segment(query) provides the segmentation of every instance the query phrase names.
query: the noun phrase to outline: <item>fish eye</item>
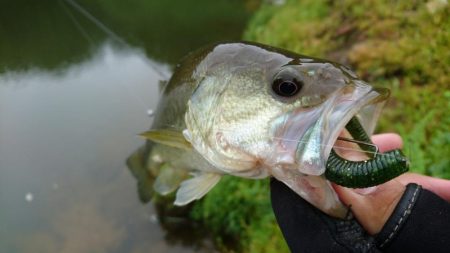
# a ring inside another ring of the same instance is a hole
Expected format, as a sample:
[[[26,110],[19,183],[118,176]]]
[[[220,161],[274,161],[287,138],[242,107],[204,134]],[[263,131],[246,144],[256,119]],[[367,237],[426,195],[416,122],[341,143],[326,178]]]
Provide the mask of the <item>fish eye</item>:
[[[278,95],[282,97],[290,97],[294,96],[299,93],[303,86],[303,82],[298,80],[294,78],[287,79],[285,78],[277,78],[273,81],[272,86],[272,90]]]

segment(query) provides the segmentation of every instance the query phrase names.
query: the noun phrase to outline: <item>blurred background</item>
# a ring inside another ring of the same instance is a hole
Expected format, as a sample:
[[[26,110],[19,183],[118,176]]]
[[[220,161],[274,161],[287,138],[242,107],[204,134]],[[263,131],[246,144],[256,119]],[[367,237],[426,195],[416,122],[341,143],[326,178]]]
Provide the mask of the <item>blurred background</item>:
[[[140,179],[140,173],[128,171],[125,161],[144,141],[136,135],[151,125],[151,113],[158,101],[158,82],[170,77],[173,67],[182,56],[210,42],[237,40],[255,41],[292,50],[299,53],[344,63],[373,85],[390,88],[393,94],[381,117],[377,132],[396,131],[405,139],[405,152],[411,160],[413,171],[444,178],[450,178],[450,8],[447,0],[414,1],[390,1],[262,0],[171,1],[139,0],[122,1],[116,0],[46,0],[40,1],[0,0],[0,252],[282,252],[289,252],[270,209],[268,180],[248,180],[226,177],[205,198],[182,210],[173,209],[169,201],[160,198],[148,203],[138,196],[136,184]]]

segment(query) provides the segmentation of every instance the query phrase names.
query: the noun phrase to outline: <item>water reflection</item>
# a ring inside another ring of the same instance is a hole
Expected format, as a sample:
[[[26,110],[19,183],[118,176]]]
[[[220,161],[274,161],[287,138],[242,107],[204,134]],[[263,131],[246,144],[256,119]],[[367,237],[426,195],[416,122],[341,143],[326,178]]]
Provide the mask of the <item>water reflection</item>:
[[[119,43],[123,42],[143,49],[150,58],[163,62],[174,64],[183,56],[190,51],[211,42],[226,40],[235,40],[239,39],[252,10],[258,5],[259,0],[174,0],[170,1],[152,0],[130,0],[126,1],[116,0],[102,1],[80,0],[42,0],[38,1],[20,0],[1,1],[0,16],[0,72],[34,66],[51,69],[70,63],[80,62],[90,57],[97,47],[107,38]]]
[[[159,227],[155,219],[155,211],[151,205],[142,205],[137,198],[135,182],[123,163],[129,154],[144,142],[135,135],[151,124],[146,111],[155,107],[158,99],[157,90],[159,77],[150,65],[149,61],[141,51],[132,49],[117,49],[105,43],[90,60],[63,69],[52,71],[33,69],[20,72],[6,72],[0,76],[0,252],[194,252],[212,250],[208,242],[200,243],[203,248],[186,248],[181,244],[169,245],[163,238],[167,236]],[[159,65],[160,69],[167,71],[167,66]]]

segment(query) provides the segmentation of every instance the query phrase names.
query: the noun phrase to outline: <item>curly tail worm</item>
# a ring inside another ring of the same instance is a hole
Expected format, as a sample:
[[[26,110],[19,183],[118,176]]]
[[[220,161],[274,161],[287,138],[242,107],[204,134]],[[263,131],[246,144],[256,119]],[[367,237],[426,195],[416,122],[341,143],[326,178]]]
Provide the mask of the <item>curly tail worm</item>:
[[[333,149],[327,162],[325,176],[328,180],[344,187],[357,188],[364,188],[374,186],[388,181],[400,175],[408,170],[409,164],[406,158],[399,149],[380,154],[375,154],[372,159],[364,161],[350,161],[340,157]],[[370,139],[357,119],[353,117],[346,126],[346,128],[353,138],[361,142],[371,143]],[[368,145],[360,145],[361,149],[370,152],[374,152],[374,146]]]
[[[371,139],[367,135],[364,129],[357,118],[356,117],[352,117],[350,121],[347,123],[346,128],[347,130],[355,140],[356,140],[367,143],[372,144],[372,143]],[[360,145],[359,143],[359,147],[363,150],[373,154],[377,151],[375,145]]]

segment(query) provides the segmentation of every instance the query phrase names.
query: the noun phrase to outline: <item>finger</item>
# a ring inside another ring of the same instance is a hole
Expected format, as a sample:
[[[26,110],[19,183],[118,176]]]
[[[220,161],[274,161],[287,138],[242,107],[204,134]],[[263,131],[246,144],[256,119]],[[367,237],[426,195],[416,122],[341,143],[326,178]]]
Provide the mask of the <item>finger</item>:
[[[374,191],[364,195],[358,193],[351,189],[336,185],[333,186],[341,201],[348,206],[349,206],[356,218],[369,234],[375,234],[379,232],[390,216],[401,197],[405,189],[404,185],[398,181],[392,180],[384,184],[377,186]]]
[[[416,183],[420,185],[424,188],[436,194],[445,200],[450,202],[450,180],[443,179],[426,176],[414,173],[406,173],[395,179],[404,185],[411,183]]]
[[[403,143],[402,139],[398,134],[392,133],[383,133],[385,134],[381,134],[373,135],[371,139],[378,147],[380,152],[384,152],[396,149],[400,149],[403,147]]]

